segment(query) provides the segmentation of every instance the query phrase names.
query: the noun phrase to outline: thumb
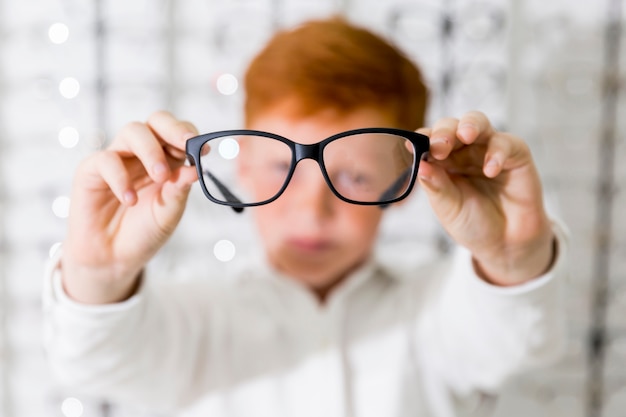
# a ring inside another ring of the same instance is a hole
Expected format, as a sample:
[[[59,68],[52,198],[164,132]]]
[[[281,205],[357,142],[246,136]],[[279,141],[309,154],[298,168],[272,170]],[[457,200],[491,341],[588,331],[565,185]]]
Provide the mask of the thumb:
[[[173,171],[172,175],[168,181],[164,184],[163,197],[165,198],[169,197],[173,199],[185,201],[192,185],[198,179],[197,174],[197,169],[193,166],[181,166]]]
[[[419,167],[418,176],[420,184],[427,194],[430,204],[433,210],[445,227],[449,223],[459,215],[463,204],[461,191],[453,182],[445,169],[434,162],[425,161],[421,161]]]
[[[187,166],[182,166],[174,170],[170,179],[163,184],[161,192],[161,197],[159,202],[155,208],[155,214],[161,219],[159,222],[164,230],[171,232],[177,225],[184,211],[189,193],[192,185],[197,179],[195,167]]]

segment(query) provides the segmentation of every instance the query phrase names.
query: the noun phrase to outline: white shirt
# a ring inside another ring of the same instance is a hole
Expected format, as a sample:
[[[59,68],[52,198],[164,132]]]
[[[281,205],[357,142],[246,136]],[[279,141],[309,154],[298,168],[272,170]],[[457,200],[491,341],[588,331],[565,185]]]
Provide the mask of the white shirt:
[[[266,265],[255,264],[236,278],[164,283],[145,279],[139,291],[125,302],[98,306],[82,305],[69,299],[63,292],[57,260],[49,264],[44,292],[45,347],[53,373],[61,383],[73,389],[128,404],[137,404],[187,417],[203,416],[228,417],[346,416],[363,417],[427,416],[446,417],[478,414],[484,395],[495,393],[505,380],[518,372],[553,360],[562,350],[565,340],[562,292],[566,263],[566,241],[563,231],[555,225],[559,246],[557,261],[546,275],[519,286],[504,288],[490,285],[475,275],[469,252],[459,248],[451,259],[440,259],[409,273],[390,272],[372,261],[356,272],[333,291],[323,306],[299,283],[277,273]]]

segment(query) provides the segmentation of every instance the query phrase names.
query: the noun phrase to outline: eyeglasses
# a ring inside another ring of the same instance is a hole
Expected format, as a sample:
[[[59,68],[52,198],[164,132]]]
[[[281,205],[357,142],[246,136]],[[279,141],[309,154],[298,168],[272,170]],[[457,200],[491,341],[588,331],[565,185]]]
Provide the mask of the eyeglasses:
[[[231,130],[209,133],[189,139],[186,143],[186,154],[191,164],[196,166],[201,187],[206,197],[214,203],[230,206],[239,213],[245,207],[264,205],[276,200],[282,194],[289,184],[306,186],[295,170],[298,163],[304,159],[312,159],[318,163],[323,177],[333,194],[345,202],[361,205],[378,205],[383,207],[406,198],[414,186],[420,160],[426,156],[429,149],[429,138],[413,131],[390,128],[364,128],[339,133],[313,144],[301,144],[276,134],[253,130]]]

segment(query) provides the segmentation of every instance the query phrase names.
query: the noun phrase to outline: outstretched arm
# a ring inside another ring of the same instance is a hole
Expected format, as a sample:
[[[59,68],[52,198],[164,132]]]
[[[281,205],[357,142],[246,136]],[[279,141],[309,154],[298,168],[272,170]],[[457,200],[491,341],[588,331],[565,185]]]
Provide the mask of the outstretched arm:
[[[136,288],[140,272],[173,232],[183,214],[190,186],[198,178],[193,167],[185,166],[185,140],[197,133],[194,126],[187,122],[179,121],[169,113],[161,111],[153,114],[146,123],[135,122],[125,126],[107,149],[93,154],[80,164],[74,178],[67,234],[63,244],[62,270],[63,284],[70,297],[79,302],[90,304],[102,304],[120,301],[130,296]]]
[[[441,119],[431,128],[420,130],[431,137],[431,152],[429,160],[420,165],[419,178],[435,213],[450,237],[461,246],[454,260],[433,284],[431,302],[419,326],[423,349],[428,350],[433,373],[445,379],[455,392],[465,393],[477,389],[496,390],[504,380],[523,369],[552,360],[562,351],[565,340],[565,321],[562,296],[566,273],[567,237],[564,228],[549,217],[544,206],[541,182],[529,149],[524,141],[510,134],[496,131],[482,113],[471,112],[458,119]]]
[[[443,119],[437,122],[432,129],[421,130],[431,138],[430,160],[421,163],[419,173],[420,183],[425,190],[435,213],[452,239],[472,253],[476,269],[486,281],[499,286],[517,285],[538,277],[548,270],[555,257],[554,234],[544,205],[541,182],[529,148],[523,140],[511,134],[496,131],[483,113],[469,112],[460,119]]]

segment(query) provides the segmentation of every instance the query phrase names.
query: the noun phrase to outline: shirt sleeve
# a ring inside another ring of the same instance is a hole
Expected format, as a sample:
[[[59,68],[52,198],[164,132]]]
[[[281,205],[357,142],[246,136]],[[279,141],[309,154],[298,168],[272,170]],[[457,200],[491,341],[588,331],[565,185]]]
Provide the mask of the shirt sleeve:
[[[463,248],[458,248],[453,261],[440,271],[443,276],[435,277],[428,304],[420,321],[418,337],[431,367],[453,391],[462,395],[478,390],[486,392],[498,391],[506,379],[522,371],[550,363],[560,356],[566,343],[566,327],[563,292],[567,277],[567,231],[561,223],[554,222],[553,227],[557,241],[557,254],[550,270],[542,276],[520,285],[511,287],[500,287],[489,284],[478,276],[473,267],[471,253]]]
[[[123,302],[103,305],[85,305],[70,299],[63,290],[58,256],[47,265],[43,288],[44,350],[53,376],[58,383],[75,392],[141,406],[148,404],[156,409],[168,411],[187,404],[217,383],[220,372],[213,345],[220,343],[223,336],[221,314],[224,309],[217,287],[174,284],[150,286],[145,279],[137,293]]]

